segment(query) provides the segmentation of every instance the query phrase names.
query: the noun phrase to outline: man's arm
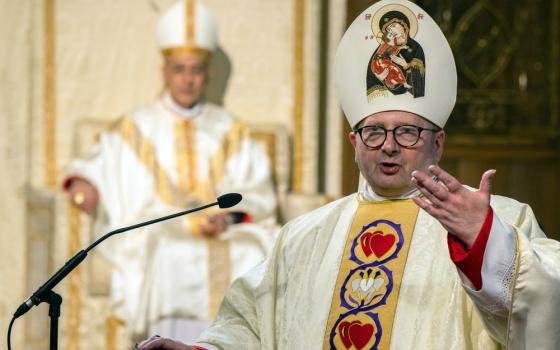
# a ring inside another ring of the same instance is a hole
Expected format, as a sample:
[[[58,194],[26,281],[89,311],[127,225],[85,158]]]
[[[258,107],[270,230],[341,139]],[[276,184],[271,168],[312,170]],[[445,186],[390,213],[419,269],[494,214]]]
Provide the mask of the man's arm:
[[[489,213],[484,217],[480,215],[486,208],[490,208],[490,180],[494,172],[490,171],[485,172],[482,178],[480,188],[476,191],[462,190],[458,188],[459,182],[438,167],[430,166],[430,172],[442,181],[437,184],[429,175],[419,172],[413,173],[413,181],[425,196],[425,199],[416,198],[415,202],[440,222],[455,239],[464,243],[464,254],[480,254],[476,268],[481,273],[481,285],[479,289],[468,281],[464,274],[460,274],[466,292],[477,308],[488,332],[500,343],[512,348],[524,348],[555,349],[560,340],[560,314],[556,310],[560,309],[560,296],[557,292],[560,288],[560,243],[547,238],[538,225],[530,207],[507,198],[496,198]],[[480,241],[481,235],[487,235],[485,244],[481,247],[476,245]],[[483,222],[489,220],[488,214],[491,214],[491,225],[485,228]],[[457,266],[462,273],[466,266]],[[456,224],[462,225],[469,230],[463,230]],[[468,223],[470,217],[472,222]]]

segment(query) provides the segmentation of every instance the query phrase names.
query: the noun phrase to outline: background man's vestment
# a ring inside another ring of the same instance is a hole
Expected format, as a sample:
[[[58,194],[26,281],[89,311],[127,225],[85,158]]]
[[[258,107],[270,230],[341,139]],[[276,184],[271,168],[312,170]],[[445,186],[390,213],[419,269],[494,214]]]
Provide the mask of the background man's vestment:
[[[219,209],[213,209],[146,227],[138,231],[114,237],[99,247],[114,265],[112,293],[116,314],[123,319],[135,334],[141,335],[145,333],[149,324],[166,317],[209,320],[215,312],[229,282],[262,260],[272,245],[275,226],[276,202],[268,157],[263,148],[250,139],[247,127],[234,119],[223,109],[209,103],[198,104],[191,111],[192,115],[180,116],[173,112],[173,104],[169,95],[165,95],[153,104],[119,120],[110,132],[102,134],[92,153],[85,159],[73,162],[68,172],[71,181],[73,176],[83,177],[95,186],[101,198],[96,217],[96,233],[105,233],[112,229],[201,205],[214,202],[218,195],[229,192],[241,192],[244,200],[232,210],[245,213],[252,223],[233,224],[217,238],[203,237],[198,226]]]

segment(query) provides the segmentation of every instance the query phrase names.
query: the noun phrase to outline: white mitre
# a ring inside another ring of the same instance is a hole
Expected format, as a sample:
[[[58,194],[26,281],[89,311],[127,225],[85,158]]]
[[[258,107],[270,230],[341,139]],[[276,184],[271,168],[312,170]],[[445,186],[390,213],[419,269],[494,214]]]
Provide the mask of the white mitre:
[[[159,22],[158,27],[157,36],[158,44],[162,52],[165,57],[176,56],[181,56],[187,54],[198,54],[208,58],[217,46],[217,26],[211,14],[205,6],[200,1],[190,0],[180,0],[164,13]]]
[[[423,9],[411,2],[404,0],[383,0],[372,5],[356,18],[344,35],[336,52],[335,75],[335,83],[342,108],[351,126],[355,127],[363,118],[378,112],[396,110],[414,113],[430,121],[440,127],[444,126],[456,102],[457,84],[457,73],[451,48],[437,24]]]

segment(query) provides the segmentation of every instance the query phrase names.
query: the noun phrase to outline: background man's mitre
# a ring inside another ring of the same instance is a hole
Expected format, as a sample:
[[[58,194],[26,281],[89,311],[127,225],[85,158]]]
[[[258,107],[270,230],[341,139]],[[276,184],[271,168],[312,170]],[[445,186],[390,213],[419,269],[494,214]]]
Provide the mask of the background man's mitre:
[[[372,5],[356,18],[343,36],[336,53],[335,74],[335,83],[342,108],[352,128],[364,118],[378,112],[394,110],[406,111],[422,116],[440,127],[444,126],[456,102],[457,78],[455,63],[451,49],[444,35],[433,19],[422,9],[413,3],[405,0],[383,0]]]
[[[158,27],[157,36],[158,44],[162,52],[166,57],[193,53],[197,53],[209,55],[217,48],[217,26],[211,14],[205,6],[200,1],[190,0],[180,0],[164,13],[159,22]]]

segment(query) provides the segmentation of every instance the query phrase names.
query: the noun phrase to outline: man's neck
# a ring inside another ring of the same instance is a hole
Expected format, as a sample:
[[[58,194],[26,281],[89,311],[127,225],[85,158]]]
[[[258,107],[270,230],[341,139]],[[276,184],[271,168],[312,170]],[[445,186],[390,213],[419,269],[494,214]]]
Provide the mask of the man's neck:
[[[188,119],[193,118],[200,114],[203,106],[203,102],[196,102],[192,107],[188,108],[183,107],[176,103],[172,97],[168,92],[165,92],[161,99],[163,104],[165,108],[178,117]]]
[[[374,189],[368,184],[364,180],[364,184],[361,187],[359,194],[362,199],[368,201],[378,201],[391,200],[408,199],[419,195],[420,192],[416,187],[407,192],[399,195],[391,196],[386,196],[376,193]]]

